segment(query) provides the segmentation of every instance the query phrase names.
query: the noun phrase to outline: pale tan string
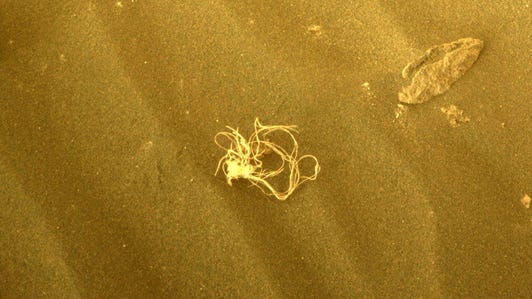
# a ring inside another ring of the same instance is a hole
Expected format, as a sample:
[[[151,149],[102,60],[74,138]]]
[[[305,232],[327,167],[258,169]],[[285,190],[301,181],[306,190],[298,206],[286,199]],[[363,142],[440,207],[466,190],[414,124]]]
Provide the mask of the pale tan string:
[[[246,179],[259,188],[266,194],[275,196],[278,200],[284,200],[290,196],[299,185],[309,180],[315,180],[320,170],[320,166],[316,157],[312,155],[305,155],[298,158],[298,144],[293,133],[297,133],[296,126],[291,126],[275,125],[269,126],[261,124],[257,117],[254,123],[254,131],[247,140],[237,131],[239,130],[228,126],[229,132],[220,132],[215,135],[214,142],[227,153],[219,160],[215,176],[221,168],[225,175],[229,185],[232,185],[232,180],[241,178]],[[283,191],[277,190],[271,183],[266,180],[281,174],[287,167],[289,171],[289,184],[287,190]],[[289,151],[279,145],[269,141],[268,136],[274,132],[282,132],[288,135],[294,147]],[[262,157],[270,153],[278,155],[281,159],[282,163],[277,169],[269,170],[263,168]],[[300,173],[299,164],[303,159],[313,159],[315,163],[314,171],[312,175],[303,177]],[[222,145],[217,141],[221,137],[229,138],[230,144],[228,148]]]

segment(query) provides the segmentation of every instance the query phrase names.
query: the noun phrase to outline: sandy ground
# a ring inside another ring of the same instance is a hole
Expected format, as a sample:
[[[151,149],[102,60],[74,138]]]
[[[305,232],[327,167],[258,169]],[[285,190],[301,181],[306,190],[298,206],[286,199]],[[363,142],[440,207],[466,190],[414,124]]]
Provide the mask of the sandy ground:
[[[455,1],[344,1],[43,1],[34,4],[8,0],[0,4],[0,298],[234,297],[527,297],[532,296],[532,215],[522,202],[532,191],[532,119],[530,50],[532,46],[532,17],[528,0],[459,2]],[[229,188],[222,176],[214,177],[217,161],[224,153],[213,144],[213,136],[228,124],[250,134],[255,116],[267,124],[294,124],[300,127],[300,151],[318,156],[322,169],[317,180],[303,185],[285,202],[278,201],[239,181]],[[448,92],[423,104],[398,106],[397,92],[407,83],[401,76],[401,69],[428,48],[464,37],[483,39],[484,47],[477,62]]]

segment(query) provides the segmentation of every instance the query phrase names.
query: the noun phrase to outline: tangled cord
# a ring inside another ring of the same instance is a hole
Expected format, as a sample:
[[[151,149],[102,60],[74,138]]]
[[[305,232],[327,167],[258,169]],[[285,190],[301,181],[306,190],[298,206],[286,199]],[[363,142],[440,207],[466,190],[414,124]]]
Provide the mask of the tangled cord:
[[[278,200],[284,200],[290,196],[299,185],[309,180],[315,180],[320,170],[320,167],[316,157],[312,155],[304,155],[298,158],[298,144],[293,133],[298,133],[295,126],[271,125],[273,126],[262,125],[257,117],[254,123],[254,131],[247,141],[238,131],[239,130],[228,126],[229,132],[220,132],[215,135],[214,142],[227,153],[219,160],[215,176],[221,168],[225,175],[229,185],[232,186],[232,180],[241,178],[246,179],[259,188],[266,194],[275,196]],[[293,147],[290,152],[281,146],[270,141],[268,138],[272,133],[278,131],[286,133],[292,141]],[[287,190],[283,191],[279,191],[267,180],[279,175],[284,171],[288,166],[289,174],[289,184]],[[280,166],[276,169],[270,170],[264,168],[261,159],[264,155],[274,153],[280,157],[282,162]],[[299,163],[305,159],[313,159],[315,162],[314,173],[310,176],[304,176],[300,174]],[[221,137],[226,137],[231,142],[228,148],[221,145],[217,140]]]

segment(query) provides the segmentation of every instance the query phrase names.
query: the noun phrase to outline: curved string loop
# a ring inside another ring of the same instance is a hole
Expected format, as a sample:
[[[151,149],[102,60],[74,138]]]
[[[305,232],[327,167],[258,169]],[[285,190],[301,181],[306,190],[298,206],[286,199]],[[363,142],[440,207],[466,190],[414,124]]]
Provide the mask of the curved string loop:
[[[226,151],[226,154],[219,160],[215,174],[216,176],[221,168],[226,177],[228,185],[232,185],[232,180],[243,178],[249,180],[251,184],[257,186],[263,193],[274,196],[280,200],[284,200],[288,198],[298,186],[307,181],[316,179],[319,172],[320,168],[317,158],[312,155],[304,155],[298,158],[298,152],[299,146],[293,133],[298,133],[296,126],[271,125],[271,126],[261,124],[257,117],[254,122],[254,131],[248,139],[244,138],[237,129],[227,126],[229,132],[220,132],[215,135],[214,141],[217,146]],[[281,174],[288,168],[289,174],[289,180],[287,189],[283,191],[279,190],[271,184],[268,180]],[[292,145],[291,151],[277,144],[268,139],[274,132],[286,133],[289,137]],[[281,165],[275,169],[265,169],[261,158],[269,154],[276,154],[281,160]],[[300,162],[306,159],[312,159],[315,164],[313,173],[309,176],[301,175],[299,167]],[[222,136],[229,140],[229,147],[224,146],[218,141]]]

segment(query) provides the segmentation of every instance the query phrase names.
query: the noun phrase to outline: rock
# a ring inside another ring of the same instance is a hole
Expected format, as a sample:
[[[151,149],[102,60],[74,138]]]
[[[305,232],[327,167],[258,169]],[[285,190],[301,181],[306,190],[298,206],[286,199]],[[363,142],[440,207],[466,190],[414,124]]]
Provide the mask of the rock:
[[[483,43],[480,39],[467,38],[463,38],[453,42],[435,46],[425,52],[425,54],[407,65],[402,72],[403,78],[408,78],[415,72],[410,85],[403,88],[399,95],[399,101],[410,104],[416,104],[423,103],[429,100],[433,97],[441,94],[447,91],[455,81],[459,79],[473,64],[477,59],[483,47]]]

